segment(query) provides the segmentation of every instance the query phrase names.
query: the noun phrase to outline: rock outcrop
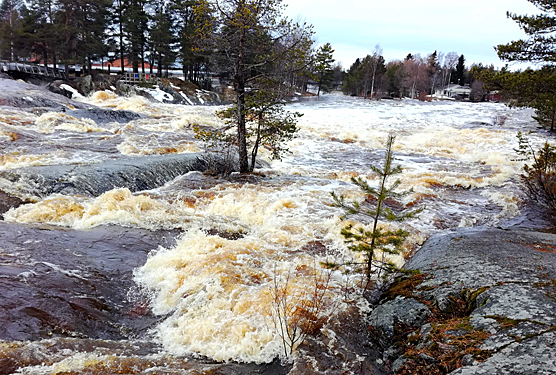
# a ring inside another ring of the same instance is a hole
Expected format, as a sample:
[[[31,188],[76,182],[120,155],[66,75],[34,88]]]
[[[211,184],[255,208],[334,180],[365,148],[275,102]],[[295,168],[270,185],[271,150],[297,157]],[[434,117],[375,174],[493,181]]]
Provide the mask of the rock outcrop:
[[[0,106],[14,107],[34,111],[62,110],[73,109],[80,109],[91,108],[92,106],[73,100],[63,95],[51,92],[43,87],[38,86],[20,81],[13,80],[0,77]]]
[[[56,193],[74,195],[98,196],[105,192],[118,187],[125,187],[132,191],[146,190],[158,187],[173,179],[190,171],[203,171],[212,166],[201,158],[201,154],[178,154],[174,155],[156,155],[136,157],[123,157],[98,164],[41,166],[7,170],[0,172],[1,177],[14,182],[29,194],[40,197],[44,197]]]
[[[383,296],[383,300],[370,316],[378,340],[384,347],[384,360],[395,373],[411,374],[427,368],[430,373],[473,374],[556,374],[556,235],[531,231],[490,229],[486,230],[461,230],[431,237],[406,265],[406,269],[415,271],[414,276],[398,279]],[[433,368],[440,369],[440,372],[433,372]]]

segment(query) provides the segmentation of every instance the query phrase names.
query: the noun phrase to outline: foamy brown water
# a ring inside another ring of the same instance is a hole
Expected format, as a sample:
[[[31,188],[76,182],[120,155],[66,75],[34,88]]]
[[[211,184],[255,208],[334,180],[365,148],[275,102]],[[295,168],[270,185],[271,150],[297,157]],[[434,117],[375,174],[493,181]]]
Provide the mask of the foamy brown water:
[[[412,232],[406,251],[407,255],[431,234],[449,228],[501,224],[521,214],[522,194],[517,184],[522,165],[515,160],[516,131],[536,131],[530,137],[535,144],[542,143],[547,135],[537,132],[529,110],[511,109],[495,103],[423,103],[415,101],[369,101],[330,94],[320,100],[288,105],[288,109],[303,112],[298,137],[288,144],[291,153],[261,172],[265,175],[247,182],[236,176],[229,179],[210,179],[196,172],[180,177],[160,188],[147,192],[130,193],[127,189],[118,188],[95,198],[51,196],[35,204],[23,206],[6,214],[6,220],[22,223],[45,223],[77,229],[85,229],[107,224],[142,227],[152,230],[179,228],[184,231],[175,247],[154,249],[145,265],[135,271],[135,281],[150,297],[153,311],[164,319],[151,331],[170,353],[192,353],[223,361],[269,362],[282,353],[281,340],[273,323],[271,293],[274,280],[291,274],[291,294],[310,288],[313,274],[323,272],[318,262],[357,260],[347,249],[340,234],[340,211],[331,206],[330,192],[335,191],[353,199],[361,199],[363,194],[350,183],[350,177],[362,176],[375,181],[367,166],[382,162],[384,142],[389,133],[396,135],[395,158],[404,168],[401,187],[415,189],[404,204],[427,206],[418,219],[401,224]],[[197,152],[204,146],[193,137],[192,127],[198,125],[217,127],[223,124],[213,113],[220,108],[176,106],[149,103],[142,98],[119,98],[110,93],[97,93],[87,101],[101,106],[138,111],[145,117],[117,127],[104,128],[60,114],[47,114],[29,121],[15,110],[0,116],[0,129],[4,142],[12,143],[10,134],[25,130],[58,140],[104,132],[98,143],[105,142],[111,153],[94,152],[100,160],[114,153],[133,155]],[[332,274],[331,297],[341,301],[346,280],[340,272]],[[32,160],[5,155],[5,168],[28,165]],[[69,160],[83,162],[83,152],[93,152],[84,145],[81,149],[65,150]],[[404,263],[402,254],[393,261]],[[45,164],[53,162],[45,157]]]

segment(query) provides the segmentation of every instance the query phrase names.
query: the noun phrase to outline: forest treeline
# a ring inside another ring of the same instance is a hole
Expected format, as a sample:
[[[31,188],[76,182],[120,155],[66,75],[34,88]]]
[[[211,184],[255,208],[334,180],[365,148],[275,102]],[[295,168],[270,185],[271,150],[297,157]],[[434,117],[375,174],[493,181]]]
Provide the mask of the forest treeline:
[[[473,64],[470,68],[466,68],[464,55],[459,55],[455,52],[444,53],[435,51],[427,56],[422,56],[418,54],[408,54],[404,60],[394,60],[387,62],[383,56],[381,48],[377,45],[372,53],[363,58],[358,58],[344,74],[342,78],[343,83],[342,90],[345,94],[370,98],[392,97],[397,98],[406,97],[423,99],[427,95],[435,94],[435,90],[450,84],[467,85],[471,88],[470,99],[475,100],[482,100],[486,94],[482,82],[476,79],[477,72],[487,71],[495,71],[494,66],[485,66],[481,63]],[[340,73],[336,69],[336,77]]]
[[[117,69],[124,71],[124,65],[130,62],[134,72],[153,73],[153,67],[157,67],[155,73],[160,75],[169,68],[182,70],[185,78],[198,84],[202,72],[216,72],[225,75],[229,69],[225,66],[230,61],[225,51],[218,50],[210,40],[214,39],[213,34],[229,32],[231,25],[219,25],[216,15],[219,2],[203,0],[171,0],[162,2],[147,0],[2,0],[0,7],[0,59],[14,61],[33,59],[44,64],[79,64],[90,69],[94,63],[119,60]],[[317,82],[317,91],[328,91],[333,87],[340,89],[346,94],[367,97],[415,97],[434,93],[435,89],[450,83],[472,86],[474,96],[479,97],[484,94],[481,83],[476,81],[471,69],[466,68],[464,56],[452,52],[445,54],[436,51],[426,56],[408,54],[405,60],[386,61],[379,46],[372,53],[355,61],[346,72],[339,64],[333,66],[333,48],[328,43],[316,50],[312,41],[299,46],[307,50],[291,55],[289,65],[297,65],[295,71],[289,68],[287,80],[294,88],[304,91],[309,81]],[[299,25],[298,34],[312,34],[311,25]],[[265,53],[261,45],[253,45],[250,54]],[[475,69],[491,69],[478,64]],[[274,64],[274,69],[280,69],[279,64]],[[282,42],[287,47],[288,40]],[[264,43],[264,38],[257,41]]]
[[[237,27],[219,16],[221,8],[231,1],[183,0],[153,1],[155,0],[2,0],[0,7],[0,59],[13,61],[30,60],[50,65],[67,64],[79,64],[91,70],[93,63],[119,60],[117,69],[124,71],[124,65],[131,63],[134,72],[149,72],[160,75],[169,68],[182,70],[185,78],[198,84],[202,72],[217,72],[224,75],[233,73],[229,65],[232,58],[221,45],[215,45],[215,40],[227,33],[233,32]],[[250,44],[247,59],[257,60],[259,55],[268,54],[265,44],[277,49],[289,49],[294,42],[298,51],[288,55],[290,60],[265,64],[265,69],[274,69],[278,72],[287,70],[287,77],[282,77],[294,87],[304,88],[309,80],[324,81],[330,76],[333,49],[328,44],[316,49],[312,37],[312,25],[300,24],[293,32],[276,43],[272,34],[255,36],[256,43]],[[303,43],[297,43],[301,38],[305,39]],[[289,69],[282,69],[287,64]]]

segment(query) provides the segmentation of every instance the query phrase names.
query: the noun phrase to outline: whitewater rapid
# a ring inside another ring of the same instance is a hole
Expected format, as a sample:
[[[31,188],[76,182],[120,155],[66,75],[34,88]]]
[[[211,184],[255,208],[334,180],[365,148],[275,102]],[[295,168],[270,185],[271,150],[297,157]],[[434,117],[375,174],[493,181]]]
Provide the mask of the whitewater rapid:
[[[18,223],[42,223],[81,230],[107,225],[133,226],[153,231],[178,229],[184,231],[174,247],[153,249],[146,263],[135,271],[134,278],[141,292],[149,296],[153,313],[161,316],[161,322],[149,332],[171,353],[202,355],[219,361],[270,362],[283,351],[272,313],[272,288],[275,280],[291,275],[291,293],[310,288],[315,275],[326,273],[319,264],[324,261],[342,262],[362,259],[348,251],[340,233],[343,224],[339,218],[342,212],[332,206],[331,191],[354,199],[362,199],[362,194],[349,180],[358,175],[375,182],[368,165],[381,164],[385,140],[389,134],[395,135],[395,162],[403,167],[401,189],[414,189],[403,204],[426,207],[419,217],[401,225],[412,233],[403,253],[393,260],[400,265],[430,234],[455,227],[502,226],[520,215],[524,197],[518,184],[523,162],[516,161],[517,131],[529,132],[534,145],[545,141],[547,135],[537,129],[529,109],[511,109],[502,104],[486,103],[395,101],[370,101],[334,94],[288,105],[287,110],[301,112],[298,136],[287,144],[290,151],[281,161],[269,160],[270,151],[261,149],[261,158],[270,162],[270,167],[259,170],[256,177],[247,180],[236,175],[224,180],[192,171],[154,190],[132,193],[124,187],[117,187],[98,197],[53,195],[45,198],[24,196],[34,202],[5,213],[5,220]],[[80,100],[103,107],[135,111],[143,116],[124,125],[117,123],[98,124],[91,120],[72,117],[71,112],[36,114],[0,109],[0,133],[5,148],[0,160],[0,169],[8,169],[28,166],[102,162],[121,155],[143,155],[198,152],[206,148],[193,134],[193,126],[217,127],[224,125],[214,113],[223,107],[176,106],[152,103],[138,97],[123,99],[105,91]],[[334,271],[327,298],[340,301],[334,308],[345,309],[346,285],[356,282]],[[0,187],[14,194],[25,195],[26,188],[0,181]],[[358,301],[364,314],[364,301]]]

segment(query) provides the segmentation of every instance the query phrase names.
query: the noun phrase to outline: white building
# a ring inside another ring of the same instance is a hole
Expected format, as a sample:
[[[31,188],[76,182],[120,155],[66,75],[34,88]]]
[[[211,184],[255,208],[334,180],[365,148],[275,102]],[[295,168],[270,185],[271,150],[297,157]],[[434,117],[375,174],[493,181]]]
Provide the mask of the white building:
[[[434,95],[431,97],[438,99],[453,100],[460,99],[458,100],[464,99],[468,99],[471,92],[471,88],[468,84],[463,86],[455,84],[451,84],[446,86],[436,89]]]

